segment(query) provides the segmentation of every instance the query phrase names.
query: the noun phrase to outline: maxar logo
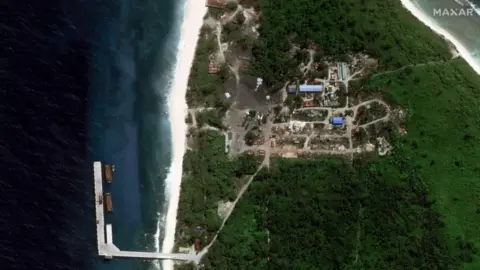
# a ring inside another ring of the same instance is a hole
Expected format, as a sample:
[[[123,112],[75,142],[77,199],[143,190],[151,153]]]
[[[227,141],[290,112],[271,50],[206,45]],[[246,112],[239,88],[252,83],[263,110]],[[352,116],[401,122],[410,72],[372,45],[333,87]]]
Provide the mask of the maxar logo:
[[[451,8],[450,9],[444,8],[440,8],[436,9],[433,9],[433,15],[436,16],[472,16],[475,14],[473,8],[466,8],[468,9],[458,8],[455,9]]]

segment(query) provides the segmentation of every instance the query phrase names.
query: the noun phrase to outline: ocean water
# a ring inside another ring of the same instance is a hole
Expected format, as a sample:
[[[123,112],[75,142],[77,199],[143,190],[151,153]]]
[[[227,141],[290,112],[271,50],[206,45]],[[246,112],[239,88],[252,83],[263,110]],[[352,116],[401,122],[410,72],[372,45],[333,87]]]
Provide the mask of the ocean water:
[[[411,0],[414,4],[422,10],[422,12],[432,18],[436,23],[447,31],[464,46],[476,60],[477,63],[480,63],[480,0]],[[444,15],[435,14],[435,10],[445,11]]]
[[[1,89],[1,120],[0,155],[3,172],[0,182],[2,193],[0,221],[0,269],[143,269],[158,268],[155,264],[133,260],[121,260],[105,261],[97,256],[94,226],[92,160],[100,160],[115,164],[114,183],[107,188],[112,194],[114,212],[106,217],[113,225],[113,241],[120,249],[154,251],[161,246],[163,238],[163,216],[166,210],[165,183],[171,161],[171,134],[167,103],[177,48],[184,1],[166,0],[53,0],[46,4],[39,1],[7,1],[0,4],[7,24],[0,24],[2,48],[7,52],[7,58],[0,58],[0,78],[5,81]]]

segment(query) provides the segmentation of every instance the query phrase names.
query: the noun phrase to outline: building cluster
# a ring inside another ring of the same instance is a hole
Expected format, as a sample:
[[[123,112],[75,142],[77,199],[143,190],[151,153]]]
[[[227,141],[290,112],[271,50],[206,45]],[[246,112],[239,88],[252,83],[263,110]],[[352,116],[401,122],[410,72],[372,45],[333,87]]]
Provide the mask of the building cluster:
[[[287,85],[286,90],[288,95],[300,95],[303,101],[303,107],[336,107],[341,106],[340,94],[342,91],[346,92],[346,87],[343,81],[348,79],[350,75],[350,69],[348,65],[342,62],[343,63],[334,63],[329,65],[328,72],[328,78],[324,79],[316,78],[310,81],[300,84],[298,82],[294,82]]]
[[[336,107],[340,105],[338,93],[338,90],[345,90],[345,85],[340,82],[329,83],[326,88],[323,83],[309,84],[291,84],[287,86],[287,94],[292,95],[299,95],[302,99],[303,103],[303,107]]]
[[[290,136],[286,136],[288,137],[281,137],[276,140],[276,144],[279,149],[287,151],[294,150],[303,149],[305,141],[306,141],[306,137]]]
[[[349,69],[347,65],[348,64],[341,62],[343,63],[337,63],[337,76],[338,80],[347,80],[349,76]]]
[[[347,64],[343,62],[337,64],[329,68],[328,76],[330,83],[335,83],[336,81],[340,81],[347,80],[350,74],[350,70]]]
[[[301,85],[294,83],[296,84],[289,84],[287,87],[287,93],[292,94],[297,94],[297,93],[301,94],[316,93],[320,93],[322,92],[324,87],[322,83],[318,84],[299,84]]]
[[[359,71],[364,68],[373,69],[377,68],[378,66],[378,61],[375,59],[371,58],[367,55],[362,54],[358,54],[353,57],[352,62],[350,66],[350,70],[353,72]]]
[[[345,89],[345,85],[341,82],[330,82],[326,88],[323,98],[322,106],[331,107],[336,107],[340,105],[339,98],[338,94],[340,90],[346,91]]]
[[[321,98],[324,87],[323,83],[311,84],[298,84],[294,83],[296,84],[291,84],[287,86],[287,93],[291,95],[301,95],[303,102],[303,107],[307,107],[318,106],[318,105],[314,103],[315,98]]]
[[[387,139],[383,137],[377,137],[376,139],[377,141],[377,145],[378,153],[381,157],[382,156],[389,154],[393,149],[393,146],[389,143]]]
[[[346,151],[349,147],[349,142],[348,138],[344,137],[338,137],[334,138],[326,136],[323,136],[319,135],[321,136],[316,136],[311,138],[308,145],[308,148],[314,150],[331,150],[341,152]]]

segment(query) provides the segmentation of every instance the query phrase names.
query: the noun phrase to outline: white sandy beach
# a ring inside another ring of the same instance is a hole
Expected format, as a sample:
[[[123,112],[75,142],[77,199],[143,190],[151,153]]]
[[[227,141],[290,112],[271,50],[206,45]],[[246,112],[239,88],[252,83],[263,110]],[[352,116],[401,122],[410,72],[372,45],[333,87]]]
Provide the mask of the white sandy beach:
[[[197,43],[204,16],[207,11],[204,0],[187,0],[185,4],[184,13],[184,19],[181,28],[181,35],[179,44],[172,88],[169,101],[169,113],[172,132],[172,144],[173,152],[172,165],[168,177],[167,186],[169,201],[165,227],[165,237],[163,243],[162,251],[168,253],[173,249],[177,216],[177,212],[179,201],[181,180],[182,176],[183,158],[186,148],[185,149],[187,126],[185,119],[188,112],[188,107],[186,101],[186,94],[189,75],[194,58]],[[163,270],[169,270],[173,269],[173,262],[166,259],[163,263]]]
[[[408,0],[401,0],[402,5],[407,9],[417,18],[423,23],[433,30],[433,31],[442,36],[453,44],[459,53],[461,57],[465,59],[468,64],[474,69],[476,73],[480,74],[480,61],[477,61],[461,43],[452,36],[449,32],[442,28],[431,18],[425,14],[410,1]]]

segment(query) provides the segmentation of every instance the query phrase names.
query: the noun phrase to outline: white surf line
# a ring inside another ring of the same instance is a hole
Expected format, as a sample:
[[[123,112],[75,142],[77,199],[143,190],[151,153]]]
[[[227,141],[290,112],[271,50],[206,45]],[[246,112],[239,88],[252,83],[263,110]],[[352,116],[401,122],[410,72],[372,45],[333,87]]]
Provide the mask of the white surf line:
[[[468,0],[465,1],[473,8],[477,15],[478,14],[480,17],[480,7],[477,6],[472,2]]]
[[[162,225],[162,224],[166,224],[166,215],[161,215],[161,213],[159,212],[157,212],[157,229],[153,237],[154,237],[154,245],[156,252],[161,252],[160,247],[160,229]],[[153,264],[154,265],[156,269],[160,269],[160,265],[158,261],[154,261]],[[167,175],[167,179],[169,178]]]
[[[186,95],[188,80],[195,53],[197,42],[203,22],[203,18],[207,11],[204,0],[187,0],[184,9],[184,16],[181,31],[180,41],[178,46],[177,61],[175,69],[173,85],[169,98],[169,111],[172,133],[172,140],[173,156],[171,169],[169,177],[170,181],[169,186],[169,204],[166,218],[165,231],[165,237],[163,243],[162,251],[166,253],[171,252],[174,246],[175,231],[176,225],[183,165],[183,157],[186,149],[185,145],[187,130],[187,125],[185,121],[188,111],[188,107],[186,101]],[[163,270],[169,270],[173,269],[173,262],[170,260],[163,260]]]
[[[476,73],[480,74],[480,59],[478,63],[476,60],[462,44],[457,40],[447,31],[439,26],[435,21],[425,14],[409,0],[401,0],[402,5],[414,15],[418,19],[423,23],[430,28],[435,32],[451,42],[455,47],[460,54],[461,57],[464,58],[467,63],[473,68]]]

